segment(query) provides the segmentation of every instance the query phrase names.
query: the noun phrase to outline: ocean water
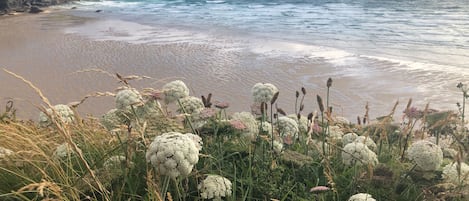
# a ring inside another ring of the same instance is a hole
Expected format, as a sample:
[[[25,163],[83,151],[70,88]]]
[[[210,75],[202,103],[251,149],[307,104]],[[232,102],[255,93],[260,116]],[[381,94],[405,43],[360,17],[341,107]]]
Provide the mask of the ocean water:
[[[70,12],[74,15],[99,19],[63,29],[65,33],[83,36],[98,41],[121,41],[138,45],[174,47],[170,53],[155,53],[161,64],[174,67],[179,75],[191,80],[190,76],[199,76],[199,80],[216,80],[197,90],[204,93],[214,87],[225,99],[241,88],[248,91],[233,95],[248,100],[250,87],[256,82],[271,82],[292,93],[303,86],[317,94],[324,95],[325,82],[329,76],[335,80],[332,95],[333,102],[343,112],[352,115],[362,112],[366,102],[370,102],[374,108],[382,113],[391,108],[395,100],[405,102],[409,97],[422,107],[427,103],[436,108],[455,109],[460,95],[456,87],[459,82],[469,83],[469,1],[465,0],[385,0],[234,0],[139,0],[113,1],[77,1],[77,9]],[[158,74],[150,67],[156,64],[149,62],[134,68],[141,68],[141,73]],[[291,96],[287,101],[295,100]]]

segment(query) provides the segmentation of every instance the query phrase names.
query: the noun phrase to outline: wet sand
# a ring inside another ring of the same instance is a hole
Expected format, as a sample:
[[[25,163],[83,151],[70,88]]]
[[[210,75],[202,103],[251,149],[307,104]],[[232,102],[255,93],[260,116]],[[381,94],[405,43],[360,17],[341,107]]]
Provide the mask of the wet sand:
[[[195,43],[139,44],[110,40],[98,41],[75,34],[66,33],[67,28],[79,26],[99,19],[70,16],[66,11],[54,11],[48,14],[14,16],[0,19],[0,67],[16,73],[33,82],[50,100],[52,104],[67,103],[80,100],[85,96],[94,92],[113,92],[120,85],[115,78],[102,73],[92,72],[76,73],[82,69],[96,68],[123,75],[144,75],[154,78],[130,83],[138,89],[148,87],[159,88],[168,81],[181,78],[191,89],[191,95],[199,96],[213,92],[214,100],[225,101],[231,103],[230,112],[249,111],[251,102],[250,89],[256,82],[269,82],[275,84],[280,90],[279,107],[290,113],[294,111],[295,91],[304,86],[308,93],[305,100],[305,114],[317,109],[316,98],[317,93],[325,99],[327,78],[332,77],[334,81],[331,93],[331,104],[338,115],[345,116],[354,121],[357,115],[363,116],[365,104],[370,103],[370,116],[375,117],[387,114],[398,99],[401,103],[397,112],[399,116],[408,99],[413,97],[418,106],[423,107],[427,101],[437,102],[436,108],[452,108],[453,106],[440,107],[441,104],[455,103],[457,91],[444,89],[448,94],[438,94],[434,97],[424,97],[428,92],[419,91],[419,82],[411,83],[418,75],[403,71],[387,72],[387,63],[372,63],[375,71],[361,71],[355,67],[332,66],[319,59],[311,58],[291,58],[259,56],[251,52],[232,51],[208,44]],[[37,106],[42,104],[36,93],[25,84],[0,70],[0,105],[5,105],[6,101],[13,99],[20,118],[37,119]],[[99,116],[115,106],[112,97],[89,98],[79,109],[81,115],[89,114]]]

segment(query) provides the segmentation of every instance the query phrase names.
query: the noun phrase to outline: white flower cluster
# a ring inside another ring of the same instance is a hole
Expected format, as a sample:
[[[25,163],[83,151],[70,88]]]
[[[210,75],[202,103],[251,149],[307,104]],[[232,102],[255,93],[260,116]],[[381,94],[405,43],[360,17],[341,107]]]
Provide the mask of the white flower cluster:
[[[116,155],[109,158],[105,161],[103,165],[104,169],[109,170],[111,170],[117,168],[121,168],[125,165],[126,159],[126,157],[121,155]]]
[[[355,141],[358,137],[359,136],[355,133],[349,133],[345,134],[343,137],[342,135],[342,140],[343,146],[344,146]]]
[[[377,151],[377,146],[375,142],[369,137],[365,136],[358,136],[355,140],[355,142],[359,142],[364,144],[367,145],[368,148],[373,151]]]
[[[421,141],[414,142],[409,148],[407,152],[408,158],[414,162],[417,166],[416,168],[419,170],[428,171],[433,171],[439,168],[443,160],[443,153],[440,147],[437,145],[425,140],[419,140]]]
[[[199,151],[201,151],[203,147],[203,142],[202,138],[198,135],[191,133],[186,133],[185,135],[191,139],[192,139],[196,147]]]
[[[288,117],[284,116],[280,117],[279,116],[277,123],[279,131],[281,137],[286,138],[290,138],[293,140],[298,138],[299,129],[298,127],[298,123],[294,120]]]
[[[112,109],[107,112],[107,113],[103,115],[100,121],[103,126],[109,131],[119,128],[119,127],[123,122],[123,120],[119,114],[120,111],[117,109]]]
[[[260,131],[261,131],[265,134],[266,134],[271,137],[272,137],[272,124],[268,122],[264,121],[265,122],[260,123],[262,122],[258,122],[258,125],[262,125],[260,127]]]
[[[72,148],[68,143],[63,143],[58,146],[54,152],[53,156],[57,159],[62,159],[67,157],[67,156],[75,154],[75,152]]]
[[[62,122],[67,123],[71,123],[73,122],[75,118],[74,113],[69,106],[61,104],[60,104],[53,106],[53,108],[54,110],[60,118]],[[39,125],[43,127],[46,127],[52,124],[51,120],[49,118],[45,113],[41,112],[39,114]],[[53,115],[52,109],[51,110],[50,108],[45,111],[50,115]]]
[[[345,146],[341,155],[342,156],[342,160],[345,165],[352,165],[356,164],[363,165],[367,165],[369,164],[374,165],[378,164],[378,162],[377,155],[372,151],[364,144],[359,142],[353,142],[346,145]]]
[[[245,131],[243,133],[243,137],[250,138],[248,139],[254,140],[257,135],[259,132],[259,130],[256,119],[255,118],[251,113],[247,112],[237,112],[232,115],[232,120],[238,120],[242,122],[246,127]]]
[[[283,151],[283,143],[276,140],[274,140],[273,143],[273,151],[277,154],[281,154]]]
[[[356,194],[352,196],[347,200],[349,201],[376,201],[372,196],[372,195],[365,193],[359,193],[357,194]]]
[[[170,132],[157,136],[150,145],[146,153],[147,162],[150,162],[162,175],[166,175],[175,178],[179,176],[185,177],[190,174],[194,165],[198,162],[199,156],[199,150],[191,137],[187,135],[176,132]]]
[[[200,112],[204,107],[204,105],[201,99],[197,97],[189,96],[185,97],[180,99],[179,112],[182,113],[192,114]]]
[[[291,115],[286,116],[296,121],[298,125],[299,131],[300,132],[304,134],[308,132],[308,121],[307,117],[301,115],[299,120],[297,116],[298,115],[293,114],[289,114]]]
[[[162,89],[165,96],[164,99],[166,103],[171,103],[178,100],[179,99],[189,96],[189,90],[185,83],[183,81],[179,80],[175,80],[164,85]]]
[[[9,149],[2,147],[0,147],[0,159],[4,158],[13,154],[13,151]]]
[[[264,102],[266,103],[270,103],[271,99],[273,98],[274,94],[278,92],[278,89],[273,84],[267,83],[256,83],[253,87],[251,91],[252,93],[253,101],[256,103],[260,103]]]
[[[469,165],[463,162],[461,162],[460,167],[460,173],[458,176],[458,164],[455,162],[447,165],[443,168],[442,176],[445,181],[449,183],[452,183],[456,185],[469,185]]]
[[[231,195],[232,193],[232,185],[231,181],[224,177],[217,175],[208,175],[198,186],[198,188],[201,192],[201,198],[206,199],[221,200],[222,197],[226,197]]]
[[[116,108],[122,110],[128,110],[131,105],[135,106],[144,104],[143,103],[143,99],[139,92],[136,89],[130,88],[122,90],[121,90],[116,94],[115,98]]]
[[[328,133],[327,135],[328,139],[332,140],[333,141],[339,141],[339,143],[342,139],[342,137],[344,134],[340,127],[338,126],[329,126]]]

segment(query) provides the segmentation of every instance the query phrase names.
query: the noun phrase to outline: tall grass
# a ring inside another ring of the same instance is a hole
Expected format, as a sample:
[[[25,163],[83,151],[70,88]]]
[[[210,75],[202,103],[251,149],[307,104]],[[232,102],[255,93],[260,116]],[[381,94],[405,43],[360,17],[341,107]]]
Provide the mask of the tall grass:
[[[440,186],[446,182],[439,176],[428,176],[424,173],[413,170],[414,164],[404,156],[407,145],[399,144],[400,138],[410,145],[417,138],[414,131],[427,130],[426,135],[432,135],[428,128],[436,128],[443,120],[448,128],[453,125],[452,116],[434,117],[429,112],[419,125],[413,118],[411,124],[402,126],[393,117],[397,103],[387,117],[372,122],[366,114],[367,125],[358,125],[339,120],[329,107],[330,101],[329,92],[332,82],[327,81],[326,111],[319,95],[317,97],[321,120],[311,111],[307,129],[298,135],[307,137],[297,139],[279,153],[274,150],[274,140],[280,139],[275,117],[285,112],[276,106],[277,94],[270,104],[270,116],[265,108],[257,120],[259,124],[271,123],[273,134],[261,132],[253,139],[243,138],[244,130],[232,125],[224,107],[217,107],[217,114],[204,119],[204,125],[200,127],[194,126],[199,117],[187,115],[171,115],[156,104],[157,114],[141,116],[137,108],[133,108],[131,114],[112,132],[105,129],[97,118],[81,118],[77,115],[75,122],[70,124],[61,121],[56,112],[49,115],[53,123],[50,127],[40,127],[35,122],[18,120],[14,114],[13,103],[7,103],[8,107],[0,116],[0,148],[12,150],[11,154],[0,157],[0,200],[203,200],[198,185],[210,173],[228,178],[232,183],[232,194],[223,199],[230,200],[345,200],[357,193],[369,193],[377,200],[467,200],[468,187],[461,184],[459,188],[444,188]],[[200,152],[198,162],[189,176],[172,179],[163,175],[145,160],[145,154],[153,138],[168,130],[172,131],[197,133],[203,140],[203,148]],[[378,165],[343,165],[342,156],[344,144],[341,140],[331,139],[330,126],[338,126],[343,134],[351,132],[368,137],[378,143]],[[446,158],[445,165],[454,161],[465,162],[465,137],[454,131],[455,144],[448,145],[461,153],[454,159]],[[41,91],[23,77],[7,71],[33,88],[48,106],[41,109],[53,108],[48,99],[43,96]],[[65,157],[57,157],[56,148],[64,142],[70,148]],[[295,114],[299,122],[306,93],[303,87],[299,110],[295,101]],[[331,190],[316,194],[308,190],[316,186],[327,186]],[[130,80],[118,77],[126,87],[130,86]],[[211,107],[210,98],[204,98],[204,107]],[[430,175],[442,175],[440,169]]]

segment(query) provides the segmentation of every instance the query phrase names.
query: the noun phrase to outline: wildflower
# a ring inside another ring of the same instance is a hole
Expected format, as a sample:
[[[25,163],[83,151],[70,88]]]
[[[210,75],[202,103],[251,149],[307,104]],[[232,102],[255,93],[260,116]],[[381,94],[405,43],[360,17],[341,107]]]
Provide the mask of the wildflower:
[[[283,143],[280,142],[276,140],[274,140],[273,143],[273,151],[277,154],[281,154],[283,151]]]
[[[215,117],[217,113],[218,112],[214,109],[212,108],[205,108],[201,110],[200,110],[198,114],[198,116],[202,119],[208,119],[212,117]]]
[[[230,196],[232,193],[232,185],[231,181],[224,177],[217,175],[208,175],[198,186],[198,188],[201,192],[201,197],[204,199],[223,200],[220,198]]]
[[[180,107],[178,111],[181,113],[193,114],[194,113],[201,111],[204,107],[204,105],[201,99],[197,97],[189,96],[180,99]]]
[[[75,152],[72,148],[68,143],[63,143],[58,146],[54,152],[53,155],[56,159],[60,159],[68,157],[67,156],[75,154]]]
[[[377,146],[375,142],[369,137],[365,136],[358,136],[355,140],[355,142],[360,142],[366,145],[367,145],[367,146],[370,150],[375,151],[377,150]]]
[[[59,104],[54,106],[53,105],[53,109],[59,117],[63,123],[71,123],[73,122],[75,118],[74,113],[69,106],[61,104]],[[39,125],[43,127],[46,127],[52,124],[52,122],[49,118],[49,116],[53,115],[52,109],[48,108],[46,111],[48,115],[42,112],[39,113]]]
[[[14,152],[12,150],[1,147],[0,148],[0,159],[4,158],[13,154]]]
[[[288,139],[293,140],[298,138],[299,129],[296,121],[288,117],[282,116],[284,117],[279,117],[277,122],[280,135],[282,137],[285,139]],[[289,144],[291,143],[286,143]]]
[[[423,117],[423,114],[424,112],[420,110],[415,107],[412,107],[405,109],[403,113],[410,119],[419,119]]]
[[[115,100],[116,104],[116,108],[122,110],[128,110],[130,106],[142,105],[143,103],[143,99],[139,92],[136,89],[130,88],[119,91],[116,95]]]
[[[469,165],[463,162],[460,163],[460,169],[458,174],[458,163],[454,162],[447,165],[443,168],[443,172],[442,176],[445,181],[449,183],[452,183],[456,185],[469,185]]]
[[[378,164],[378,162],[377,155],[372,151],[364,144],[359,142],[354,142],[347,144],[343,149],[342,156],[342,160],[345,165],[352,165],[356,164],[363,165],[374,165]]]
[[[175,178],[180,176],[185,177],[189,175],[192,170],[194,165],[198,162],[199,156],[198,158],[199,150],[196,144],[190,136],[176,132],[170,132],[162,134],[156,137],[150,145],[146,153],[147,162],[150,162],[162,175],[166,175],[172,178]]]
[[[342,143],[344,146],[355,141],[358,137],[359,136],[355,133],[349,133],[345,134],[342,138]]]
[[[257,135],[259,131],[259,130],[256,119],[255,119],[253,115],[247,112],[237,112],[239,113],[234,113],[232,116],[232,120],[240,120],[246,127],[242,135],[253,140]]]
[[[335,141],[341,141],[344,134],[339,126],[329,126],[329,130],[327,134],[327,136],[330,140]]]
[[[414,142],[409,148],[407,152],[408,158],[414,162],[418,166],[416,167],[418,170],[429,171],[433,171],[439,168],[443,160],[443,153],[440,147],[435,144],[425,140],[419,140],[421,141]]]
[[[359,193],[357,194],[356,194],[352,196],[347,200],[350,201],[376,201],[376,199],[372,198],[373,197],[369,194],[365,193]]]
[[[108,170],[117,168],[121,169],[123,165],[125,167],[126,157],[121,155],[116,155],[109,158],[105,161],[103,165],[104,169]]]
[[[308,121],[307,117],[303,116],[300,116],[299,120],[298,117],[298,116],[293,114],[286,116],[296,121],[298,125],[299,131],[299,132],[303,133],[307,133],[308,129]]]
[[[201,151],[203,146],[203,142],[202,138],[198,135],[191,133],[186,133],[185,135],[191,139],[194,143],[196,147],[199,151]]]
[[[227,102],[221,102],[217,101],[215,104],[215,107],[221,109],[225,109],[229,107],[229,103]]]
[[[310,189],[311,194],[312,193],[316,193],[316,194],[329,191],[330,189],[329,187],[325,186],[317,186]]]
[[[263,103],[261,102],[267,103],[271,101],[274,96],[278,91],[277,87],[272,84],[268,83],[256,83],[251,90],[253,99],[255,103]]]
[[[119,114],[120,110],[116,109],[112,109],[107,112],[107,113],[103,115],[100,122],[108,131],[112,131],[119,128],[119,127],[123,122],[124,124],[124,120]]]
[[[258,122],[259,125],[261,125],[260,128],[260,130],[262,134],[266,134],[271,137],[272,137],[272,126],[269,122],[263,121],[265,122],[260,123],[262,122]]]
[[[175,80],[164,85],[162,89],[164,94],[165,94],[165,98],[164,98],[166,103],[170,103],[182,98],[189,96],[189,90],[183,81],[179,80]]]
[[[247,126],[240,120],[239,120],[233,119],[235,120],[230,120],[229,123],[232,127],[238,130],[243,130],[247,128]]]

